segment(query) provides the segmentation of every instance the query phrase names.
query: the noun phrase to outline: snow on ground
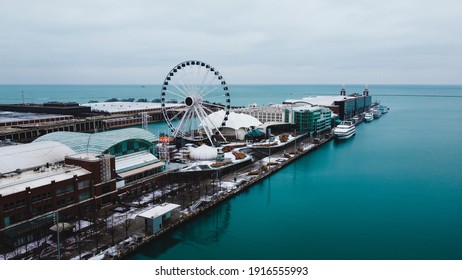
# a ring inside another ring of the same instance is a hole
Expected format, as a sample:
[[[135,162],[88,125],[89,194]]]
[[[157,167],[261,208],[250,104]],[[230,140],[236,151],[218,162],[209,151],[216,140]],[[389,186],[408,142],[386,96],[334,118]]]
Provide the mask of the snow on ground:
[[[81,221],[76,221],[74,225],[74,232],[78,231],[82,229],[84,229],[90,226],[91,225],[93,224],[89,221],[83,220],[79,220]]]
[[[236,184],[234,182],[222,181],[220,185],[222,187],[220,188],[225,188],[229,190],[231,189],[235,189],[236,188]]]
[[[276,147],[286,145],[293,141],[294,141],[302,136],[303,136],[303,134],[295,137],[289,134],[286,142],[281,142],[279,139],[279,135],[275,136],[274,141],[270,142],[269,139],[264,140],[260,142],[254,143],[248,146],[259,147],[264,147],[262,148],[268,147],[263,145],[273,144],[274,145],[270,147]]]

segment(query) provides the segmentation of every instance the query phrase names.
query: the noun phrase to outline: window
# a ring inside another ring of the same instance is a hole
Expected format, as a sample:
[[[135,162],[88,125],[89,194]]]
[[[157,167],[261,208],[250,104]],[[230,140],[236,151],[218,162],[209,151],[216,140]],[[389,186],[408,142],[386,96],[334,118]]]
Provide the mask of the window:
[[[26,204],[26,200],[24,199],[20,199],[16,201],[16,208],[22,207]]]
[[[44,200],[51,198],[51,192],[45,192],[47,193],[36,194],[38,195],[33,195],[31,198],[31,202],[33,203]]]
[[[79,201],[83,201],[90,198],[90,193],[91,192],[87,191],[85,192],[84,192],[80,194],[79,195]]]
[[[67,185],[69,186],[62,187],[57,189],[56,191],[56,195],[62,195],[68,193],[73,192],[73,185]]]
[[[32,211],[33,215],[37,215],[42,214],[51,210],[51,204],[47,204],[47,205],[32,208]]]
[[[78,184],[78,190],[80,190],[90,187],[90,181],[88,180],[80,182]]]
[[[121,155],[122,153],[122,145],[121,147],[120,143],[116,145],[115,144],[114,150],[114,154],[117,155]]]
[[[102,187],[102,194],[105,194],[111,191],[110,187],[112,187],[110,185],[106,185]]]
[[[74,197],[70,196],[72,197],[69,197],[65,199],[60,200],[57,202],[57,206],[60,207],[68,205],[73,203],[74,201]]]
[[[10,225],[10,217],[6,216],[5,218],[4,216],[4,223],[5,227]]]
[[[134,149],[134,142],[132,141],[127,141],[127,150],[129,151],[133,151]]]
[[[11,203],[7,203],[3,205],[3,211],[5,212],[11,210],[15,208],[15,203],[13,202],[9,202]]]

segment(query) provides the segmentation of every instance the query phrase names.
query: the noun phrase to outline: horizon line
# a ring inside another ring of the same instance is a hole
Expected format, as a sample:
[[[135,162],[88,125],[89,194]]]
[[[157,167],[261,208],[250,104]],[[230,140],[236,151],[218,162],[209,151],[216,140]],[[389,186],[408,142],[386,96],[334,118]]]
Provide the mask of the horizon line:
[[[343,86],[410,86],[462,86],[462,83],[459,84],[455,83],[350,83],[352,84],[344,83],[238,83],[234,84],[228,84],[229,87],[235,86],[317,86],[321,85],[326,86],[332,86],[336,85]],[[98,83],[0,83],[0,86],[160,86],[163,84],[161,83]]]

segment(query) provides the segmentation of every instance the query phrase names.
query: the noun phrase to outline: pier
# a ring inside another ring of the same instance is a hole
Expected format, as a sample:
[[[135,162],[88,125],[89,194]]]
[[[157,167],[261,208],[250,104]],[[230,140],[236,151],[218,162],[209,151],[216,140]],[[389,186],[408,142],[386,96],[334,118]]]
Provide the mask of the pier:
[[[250,164],[239,168],[222,176],[216,171],[217,177],[202,181],[199,185],[194,182],[187,184],[169,183],[150,192],[145,192],[139,197],[122,197],[118,205],[98,211],[96,219],[89,222],[81,221],[73,233],[62,235],[60,247],[60,259],[124,259],[135,251],[189,221],[227,200],[235,196],[307,154],[319,148],[326,143],[333,139],[329,132],[317,138],[309,138],[305,135],[300,136],[297,140],[289,143],[282,149],[267,156],[263,154]],[[180,214],[177,218],[164,223],[161,230],[153,234],[146,231],[144,219],[137,215],[162,203],[174,203],[182,206]],[[4,259],[56,259],[57,246],[58,246],[56,238],[46,238],[4,255]],[[252,171],[258,170],[258,174]]]
[[[108,248],[109,244],[102,247],[107,249],[94,251],[93,258],[116,259],[123,259],[149,243],[154,242],[157,238],[174,230],[181,225],[208,211],[223,202],[235,196],[278,171],[311,152],[318,149],[323,145],[333,139],[332,134],[325,134],[318,138],[306,138],[302,137],[299,142],[287,146],[285,150],[281,150],[261,159],[256,161],[249,165],[238,170],[234,173],[229,173],[219,178],[219,182],[215,180],[214,184],[218,184],[222,185],[221,191],[215,192],[208,195],[206,193],[188,207],[183,209],[179,218],[165,224],[160,232],[148,235],[144,229],[144,224],[139,220],[135,219],[136,226],[130,233],[130,237],[122,240],[113,246]],[[173,203],[178,202],[171,196],[169,200],[166,196],[167,201]],[[258,174],[254,175],[249,175],[254,170],[259,170]]]
[[[329,122],[326,128],[315,127],[309,133],[299,134],[302,129],[298,129],[291,135],[279,135],[279,140],[275,141],[275,136],[271,134],[271,128],[267,132],[270,137],[266,140],[252,143],[253,138],[245,143],[234,147],[236,151],[249,155],[245,162],[232,163],[228,160],[225,165],[200,165],[193,171],[174,166],[171,170],[152,176],[143,177],[129,190],[126,185],[124,189],[120,188],[117,197],[113,198],[111,205],[93,205],[94,213],[87,217],[75,216],[69,218],[75,222],[76,229],[63,241],[62,258],[67,259],[107,258],[118,259],[125,257],[146,244],[226,200],[234,196],[283,168],[289,164],[333,139]],[[175,204],[180,210],[178,214],[162,223],[161,229],[152,234],[147,231],[147,221],[140,217],[140,213],[166,203]],[[106,129],[109,124],[126,126],[141,122],[141,117],[122,115],[115,111],[115,115],[94,117],[85,119],[86,124],[84,128],[75,126],[66,131]],[[35,254],[30,250],[30,258],[52,258],[53,251]],[[37,241],[37,248],[44,244],[59,247],[50,239],[46,237]],[[313,107],[304,106],[302,110],[294,112],[305,117],[312,113]],[[27,258],[18,247],[12,258]],[[75,119],[64,120],[65,123],[80,121]],[[359,116],[354,123],[359,124],[363,121]],[[26,255],[30,244],[25,244]],[[322,113],[321,107],[316,107],[317,112]],[[33,127],[42,127],[46,124],[37,124]],[[81,227],[81,222],[87,223],[87,227]],[[30,124],[17,124],[25,127]],[[145,113],[143,122],[147,121]],[[327,120],[332,121],[330,114]],[[301,114],[307,112],[306,116]]]
[[[294,144],[288,147],[292,152],[286,153],[282,150],[259,160],[246,167],[240,169],[235,173],[229,173],[220,178],[222,184],[226,184],[231,187],[226,192],[216,193],[206,202],[186,213],[183,212],[182,216],[177,220],[169,224],[159,232],[151,235],[147,235],[143,238],[135,242],[130,243],[130,246],[126,246],[112,254],[105,254],[105,258],[112,259],[122,259],[148,243],[169,232],[188,221],[189,221],[225,201],[237,195],[243,191],[251,187],[255,184],[277,172],[298,159],[313,151],[318,149],[323,145],[333,139],[333,135],[325,134],[324,137],[314,139],[310,138],[302,139],[297,145]],[[257,175],[250,175],[250,179],[247,174],[256,169],[262,170]],[[276,161],[276,159],[282,159],[286,159],[281,161]],[[263,166],[268,167],[263,170],[262,169]]]

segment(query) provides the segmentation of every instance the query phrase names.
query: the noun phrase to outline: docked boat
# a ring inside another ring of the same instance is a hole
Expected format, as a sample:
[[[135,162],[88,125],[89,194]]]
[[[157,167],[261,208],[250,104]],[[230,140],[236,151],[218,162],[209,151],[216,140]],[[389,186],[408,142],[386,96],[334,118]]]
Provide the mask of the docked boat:
[[[364,119],[366,122],[370,122],[374,120],[373,113],[371,112],[367,112],[366,114],[365,112]]]
[[[372,110],[373,116],[373,118],[376,119],[380,118],[382,114],[380,110],[376,109],[374,109]]]
[[[379,105],[378,108],[378,110],[382,113],[380,114],[385,114],[387,113],[389,108],[383,105]]]
[[[356,130],[355,127],[354,123],[351,121],[342,121],[338,126],[333,129],[333,133],[336,138],[339,139],[347,139],[355,135]]]

